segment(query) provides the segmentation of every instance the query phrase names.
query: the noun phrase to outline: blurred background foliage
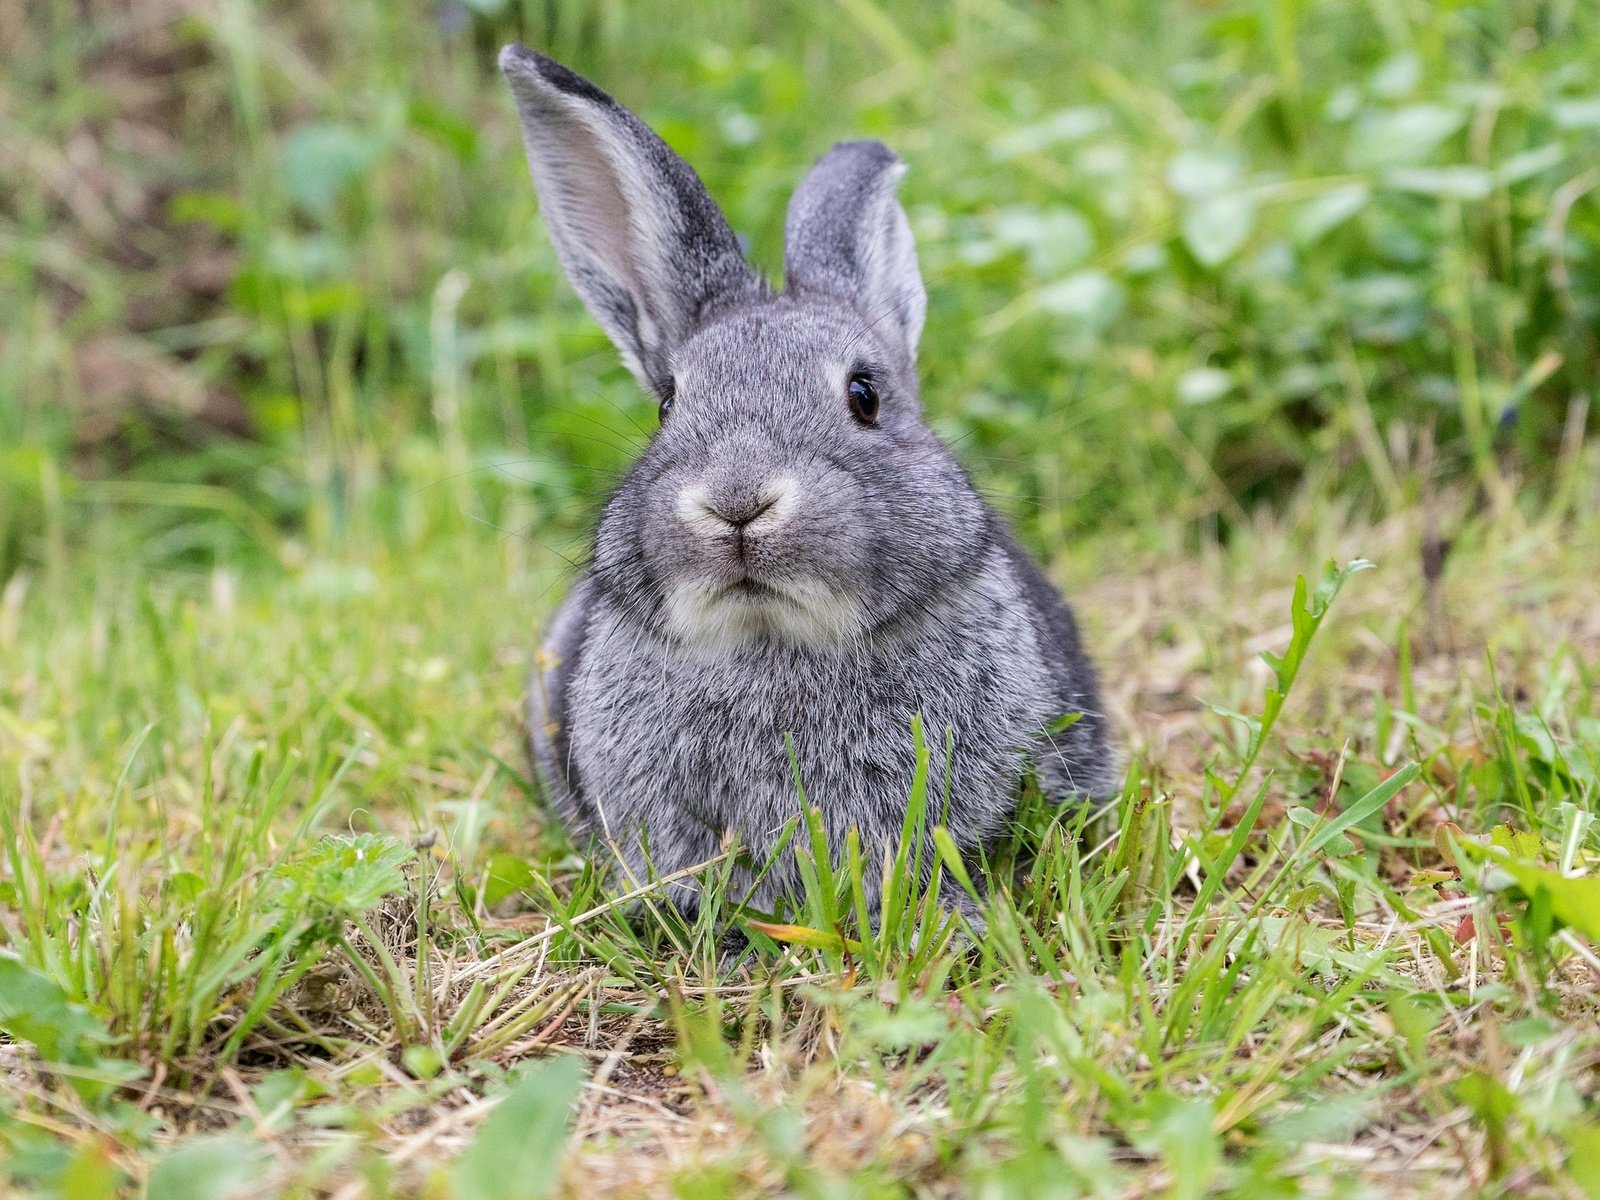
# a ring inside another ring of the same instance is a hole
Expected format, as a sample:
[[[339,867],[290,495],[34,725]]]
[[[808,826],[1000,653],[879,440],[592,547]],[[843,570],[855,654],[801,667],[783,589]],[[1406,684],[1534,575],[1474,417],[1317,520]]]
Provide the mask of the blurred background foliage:
[[[777,274],[785,201],[807,164],[837,138],[880,136],[912,164],[904,190],[932,295],[922,355],[929,412],[1037,548],[1063,548],[1095,535],[1136,550],[1166,536],[1223,537],[1259,507],[1310,494],[1380,514],[1417,501],[1430,479],[1460,479],[1486,507],[1561,498],[1577,466],[1600,356],[1600,7],[1591,0],[964,0],[948,5],[843,0],[673,5],[625,0],[23,0],[0,14],[0,578],[67,548],[91,511],[115,507],[147,565],[181,567],[294,555],[352,535],[409,541],[464,520],[575,547],[597,500],[656,419],[562,279],[537,216],[508,100],[492,67],[498,46],[519,38],[566,60],[640,112],[698,169],[759,261]]]

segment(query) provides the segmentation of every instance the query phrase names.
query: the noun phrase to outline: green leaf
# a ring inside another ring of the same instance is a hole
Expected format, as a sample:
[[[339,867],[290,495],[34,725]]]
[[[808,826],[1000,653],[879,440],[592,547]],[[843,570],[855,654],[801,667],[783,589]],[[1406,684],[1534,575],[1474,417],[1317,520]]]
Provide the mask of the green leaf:
[[[433,1046],[422,1044],[413,1044],[402,1051],[401,1060],[407,1071],[415,1078],[425,1080],[434,1078],[444,1066],[444,1062],[439,1053]]]
[[[1287,815],[1290,821],[1297,826],[1311,830],[1319,829],[1325,817],[1315,809],[1308,807],[1289,808]],[[1323,851],[1331,857],[1341,858],[1351,856],[1356,850],[1355,844],[1348,838],[1341,835],[1330,839],[1322,846]]]
[[[950,1023],[947,1013],[937,1004],[924,997],[912,997],[892,1008],[875,1005],[864,1005],[855,1015],[851,1029],[853,1035],[863,1037],[879,1048],[892,1050],[903,1050],[922,1045],[936,1044],[950,1033]]]
[[[374,834],[362,834],[351,837],[324,837],[307,853],[273,870],[271,882],[277,904],[286,912],[297,913],[309,909],[328,921],[340,921],[360,915],[406,886],[405,867],[413,853],[404,842]]]
[[[1556,125],[1564,129],[1600,129],[1600,95],[1592,97],[1558,102],[1551,107],[1551,115]]]
[[[1196,200],[1214,196],[1235,187],[1243,177],[1243,161],[1235,154],[1194,150],[1185,150],[1176,155],[1168,166],[1167,179],[1174,192],[1183,197]]]
[[[123,1175],[111,1158],[109,1139],[86,1137],[80,1141],[77,1148],[58,1181],[59,1189],[57,1194],[67,1200],[116,1200],[121,1190]]]
[[[992,218],[994,239],[1006,247],[1024,251],[1032,270],[1040,276],[1055,277],[1080,265],[1092,252],[1095,242],[1093,227],[1076,209],[1063,205],[1048,208],[1014,205],[999,210]]]
[[[1047,726],[1046,731],[1047,735],[1052,736],[1062,733],[1083,719],[1084,715],[1082,712],[1070,712],[1054,718]]]
[[[222,233],[235,233],[242,229],[246,219],[244,207],[236,197],[224,193],[189,191],[176,194],[168,204],[168,216],[175,222],[209,223]]]
[[[166,884],[169,895],[179,907],[188,908],[193,907],[206,888],[205,880],[195,872],[180,871],[168,877]]]
[[[935,826],[932,835],[938,855],[945,868],[962,888],[976,901],[981,898],[971,879],[959,850],[952,836],[944,826]]]
[[[1198,262],[1207,267],[1216,267],[1234,256],[1244,245],[1254,228],[1256,217],[1255,203],[1248,193],[1236,192],[1202,198],[1189,206],[1182,218],[1181,229],[1183,241]]]
[[[189,1142],[166,1154],[150,1172],[146,1195],[163,1200],[224,1200],[259,1191],[267,1152],[259,1144],[239,1136],[225,1136]]]
[[[1533,177],[1562,163],[1567,155],[1566,148],[1558,143],[1548,143],[1542,146],[1510,156],[1500,164],[1495,173],[1497,182],[1505,187]]]
[[[1021,126],[993,139],[990,146],[991,158],[1003,161],[1039,152],[1064,143],[1078,142],[1111,124],[1106,110],[1085,106],[1062,108],[1035,122]]]
[[[110,1044],[114,1039],[105,1025],[86,1008],[72,1001],[54,981],[25,965],[12,952],[0,950],[0,1030],[17,1040],[32,1043],[43,1058],[51,1062],[82,1066],[90,1065],[97,1060],[96,1048]]]
[[[1482,1070],[1472,1070],[1453,1085],[1457,1098],[1473,1112],[1484,1131],[1490,1172],[1497,1174],[1502,1170],[1508,1154],[1508,1123],[1517,1111],[1517,1097],[1500,1081]]]
[[[371,135],[343,124],[320,122],[300,126],[287,137],[282,154],[282,172],[290,196],[315,215],[326,213],[344,189],[365,174],[380,153],[380,143]]]
[[[1292,634],[1290,644],[1282,656],[1263,651],[1262,658],[1273,669],[1280,697],[1287,695],[1313,639],[1333,600],[1351,576],[1374,565],[1369,560],[1357,559],[1338,569],[1332,560],[1327,563],[1315,592],[1309,594],[1305,577],[1298,575],[1291,607]]]
[[[1263,916],[1243,923],[1236,930],[1234,944],[1237,952],[1243,953],[1248,946],[1254,945],[1291,956],[1296,966],[1332,978],[1347,980],[1353,975],[1380,978],[1389,983],[1400,979],[1386,971],[1387,951],[1376,945],[1358,941],[1352,947],[1345,933],[1301,917]]]
[[[301,1068],[286,1068],[269,1072],[250,1088],[251,1097],[266,1129],[275,1130],[284,1127],[292,1120],[296,1108],[313,1097],[326,1094],[324,1088]]]
[[[1297,242],[1303,245],[1314,243],[1329,232],[1361,211],[1371,199],[1371,189],[1364,183],[1353,183],[1332,188],[1322,193],[1304,205],[1296,216],[1292,226],[1292,235]]]
[[[112,1047],[117,1041],[102,1020],[88,1009],[72,1000],[54,980],[24,965],[14,953],[0,949],[0,1030],[15,1040],[31,1043],[45,1062],[78,1069],[67,1078],[73,1089],[86,1101],[97,1102],[108,1096],[114,1087],[144,1077],[145,1071],[137,1063],[101,1054],[102,1049]]]
[[[1383,175],[1383,183],[1391,189],[1450,199],[1468,201],[1484,199],[1492,192],[1495,181],[1494,175],[1486,169],[1469,165],[1397,168]]]
[[[1076,272],[1038,290],[1037,301],[1040,309],[1052,315],[1069,319],[1091,330],[1106,329],[1121,313],[1124,301],[1124,292],[1121,286],[1102,270],[1090,269]]]
[[[1173,1182],[1168,1194],[1174,1200],[1198,1200],[1206,1194],[1222,1163],[1221,1143],[1213,1127],[1213,1115],[1210,1103],[1202,1099],[1181,1101],[1162,1119],[1152,1132],[1152,1140],[1160,1151]]]
[[[1568,1158],[1568,1170],[1572,1178],[1589,1200],[1600,1200],[1600,1125],[1591,1125],[1574,1130],[1567,1136]]]
[[[451,152],[461,161],[468,162],[475,158],[478,152],[479,136],[476,127],[468,121],[438,104],[423,98],[413,98],[408,104],[407,119],[411,126]]]
[[[1283,904],[1290,912],[1302,913],[1319,901],[1326,895],[1326,890],[1321,886],[1314,884],[1308,884],[1293,890],[1285,896]]]
[[[1387,99],[1396,99],[1414,91],[1421,79],[1422,65],[1420,57],[1412,53],[1405,53],[1394,56],[1381,64],[1372,72],[1369,84],[1374,94]]]
[[[1544,908],[1560,923],[1573,929],[1594,945],[1600,946],[1600,876],[1566,876],[1555,870],[1511,856],[1499,847],[1485,847],[1463,844],[1462,849],[1486,858],[1512,879],[1532,909]]]
[[[530,890],[535,884],[537,877],[529,865],[519,857],[508,853],[497,853],[490,858],[483,888],[483,900],[485,905],[492,908],[517,892]]]
[[[571,1114],[584,1080],[584,1064],[574,1056],[560,1056],[524,1072],[489,1115],[457,1163],[454,1174],[456,1200],[536,1200],[553,1192],[559,1180],[559,1169]]]
[[[1178,378],[1176,385],[1177,400],[1184,405],[1203,405],[1222,398],[1235,388],[1235,380],[1229,372],[1215,367],[1203,366],[1189,369]]]
[[[1495,1120],[1503,1120],[1513,1115],[1516,1109],[1516,1098],[1500,1081],[1481,1071],[1473,1070],[1456,1082],[1455,1089],[1462,1102],[1483,1117]]]
[[[1306,844],[1306,852],[1313,854],[1327,847],[1348,829],[1380,810],[1405,786],[1420,774],[1420,766],[1413,762],[1398,770],[1364,796],[1353,803],[1311,837]]]
[[[1414,104],[1391,111],[1371,114],[1359,124],[1349,152],[1350,164],[1357,169],[1404,166],[1418,163],[1466,124],[1466,113],[1460,109],[1434,104]]]
[[[1525,831],[1518,831],[1508,824],[1501,824],[1490,831],[1490,844],[1519,859],[1534,860],[1545,847],[1544,839],[1537,834]]]

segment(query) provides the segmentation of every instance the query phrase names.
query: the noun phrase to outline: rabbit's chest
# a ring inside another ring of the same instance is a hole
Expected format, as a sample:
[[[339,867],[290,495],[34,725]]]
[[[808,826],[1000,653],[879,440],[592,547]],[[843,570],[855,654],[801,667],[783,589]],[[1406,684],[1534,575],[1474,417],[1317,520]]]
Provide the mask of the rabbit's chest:
[[[839,664],[796,670],[794,663],[753,661],[734,664],[676,660],[667,654],[612,655],[600,652],[580,683],[579,709],[588,727],[578,734],[600,758],[613,759],[630,744],[658,778],[697,792],[736,780],[743,791],[764,785],[794,793],[792,754],[804,765],[861,758],[875,742],[910,746],[910,717],[927,706],[927,699],[903,673]]]
[[[842,822],[903,807],[916,766],[912,718],[921,717],[939,776],[945,775],[942,749],[949,738],[961,751],[949,766],[962,793],[987,795],[1009,789],[1021,767],[1023,742],[1046,719],[1044,695],[1016,684],[1015,674],[998,671],[983,644],[968,640],[958,655],[936,645],[920,653],[809,656],[781,648],[708,661],[600,627],[585,652],[584,667],[575,681],[573,747],[587,792],[618,807],[691,809],[715,826],[779,823],[794,811],[800,785],[811,801],[840,814]]]

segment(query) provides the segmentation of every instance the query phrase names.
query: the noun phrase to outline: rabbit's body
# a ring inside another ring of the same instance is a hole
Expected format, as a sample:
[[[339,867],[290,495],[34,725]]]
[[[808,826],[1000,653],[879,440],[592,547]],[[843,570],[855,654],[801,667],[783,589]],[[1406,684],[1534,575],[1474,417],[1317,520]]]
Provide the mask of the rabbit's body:
[[[1088,731],[1072,727],[1050,738],[1039,731],[1072,706],[1060,693],[1081,681],[1063,679],[1035,614],[1009,604],[1030,564],[996,548],[960,573],[928,611],[845,652],[756,638],[715,657],[694,653],[632,619],[627,602],[584,581],[557,622],[571,634],[546,646],[553,669],[543,681],[555,710],[568,716],[553,738],[536,731],[537,758],[570,827],[614,843],[635,879],[648,877],[640,833],[648,832],[650,865],[662,876],[713,858],[733,836],[753,848],[755,861],[799,810],[796,768],[809,802],[819,806],[835,847],[853,826],[870,852],[897,841],[914,773],[911,715],[922,715],[932,756],[928,795],[969,852],[996,836],[1015,805],[1020,777],[1032,758],[1043,781],[1060,795],[1103,794],[1110,781]],[[751,899],[769,911],[776,896],[795,893],[794,858],[780,855]],[[946,796],[945,730],[955,745]],[[537,731],[549,728],[538,700],[532,715]]]
[[[612,848],[634,879],[693,867],[738,840],[757,865],[799,811],[801,785],[839,848],[852,827],[873,858],[899,838],[915,766],[909,722],[920,713],[932,755],[929,795],[936,812],[964,851],[975,852],[1001,832],[1029,767],[1057,798],[1106,796],[1114,783],[1094,682],[1069,611],[922,420],[913,358],[924,302],[908,227],[894,197],[899,161],[877,143],[847,143],[824,158],[793,199],[788,220],[787,291],[775,296],[744,263],[730,232],[691,171],[625,109],[551,61],[513,47],[501,59],[519,101],[533,174],[563,264],[640,379],[662,399],[663,426],[603,511],[591,566],[553,623],[529,711],[538,773],[573,831]],[[750,898],[764,908],[798,887],[792,855],[779,856]],[[675,890],[692,904],[692,883]]]

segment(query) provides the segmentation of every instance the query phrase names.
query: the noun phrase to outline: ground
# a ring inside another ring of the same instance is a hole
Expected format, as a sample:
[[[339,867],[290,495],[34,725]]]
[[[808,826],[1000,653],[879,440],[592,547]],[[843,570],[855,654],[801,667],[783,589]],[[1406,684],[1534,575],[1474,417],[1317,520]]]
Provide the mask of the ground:
[[[1130,770],[1123,814],[1077,833],[1039,818],[1019,837],[1040,855],[994,908],[981,943],[889,932],[862,946],[850,913],[817,896],[787,938],[730,967],[712,930],[679,928],[652,905],[629,920],[595,889],[528,796],[517,701],[534,631],[556,595],[522,547],[466,521],[447,544],[359,551],[244,576],[147,574],[108,511],[92,558],[11,582],[0,613],[5,770],[23,789],[7,820],[5,936],[51,1001],[56,1070],[11,1046],[0,1118],[14,1188],[58,1178],[152,1178],[188,1195],[273,1194],[534,1194],[546,1183],[592,1195],[900,1194],[1020,1194],[1161,1195],[1585,1195],[1600,1061],[1592,907],[1554,921],[1527,897],[1593,862],[1599,613],[1600,530],[1588,495],[1576,513],[1469,521],[1438,504],[1457,536],[1439,568],[1427,568],[1421,520],[1362,525],[1316,511],[1165,562],[1075,560],[1060,569],[1090,632]],[[1344,580],[1253,768],[1249,728],[1275,678],[1260,654],[1289,647],[1294,576],[1365,557],[1375,565]],[[1524,875],[1520,891],[1484,867],[1497,828]],[[513,1136],[489,1137],[507,1075],[524,1109]],[[465,1146],[494,1161],[478,1173],[451,1164]],[[58,986],[96,995],[95,1014],[68,1005]],[[473,1190],[530,1171],[528,1190]],[[1406,781],[1389,799],[1363,803],[1386,777]],[[236,1194],[209,1152],[244,1172]]]
[[[83,1198],[681,1196],[1600,1197],[1600,450],[1592,430],[1600,355],[1600,6],[1589,0],[836,0],[798,5],[696,0],[694,20],[658,0],[38,0],[0,6],[0,1091],[0,1194]],[[1107,812],[1053,814],[1030,800],[993,859],[984,933],[951,922],[905,864],[874,880],[800,830],[791,845],[812,881],[797,911],[756,923],[718,903],[687,928],[649,890],[606,890],[532,794],[519,701],[537,638],[570,582],[599,502],[654,428],[654,413],[562,276],[540,220],[495,54],[510,40],[545,50],[615,92],[697,169],[759,266],[777,277],[787,198],[809,164],[839,138],[881,137],[908,163],[902,190],[930,299],[919,359],[928,419],[1075,605],[1102,674],[1128,784]],[[875,933],[855,917],[872,887],[889,916]]]

